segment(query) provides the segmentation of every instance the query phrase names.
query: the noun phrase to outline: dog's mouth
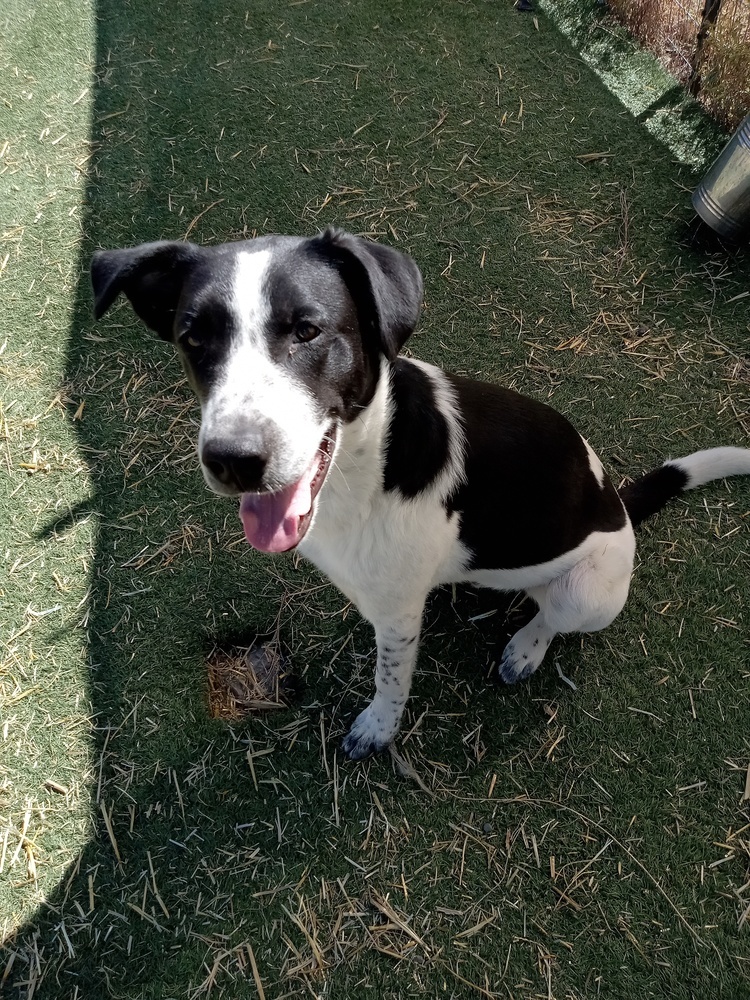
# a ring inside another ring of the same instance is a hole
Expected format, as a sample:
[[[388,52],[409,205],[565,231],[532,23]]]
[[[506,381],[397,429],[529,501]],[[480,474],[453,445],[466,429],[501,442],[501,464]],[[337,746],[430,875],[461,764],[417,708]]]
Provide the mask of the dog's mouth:
[[[335,423],[326,432],[308,468],[298,481],[279,491],[271,493],[244,493],[241,498],[240,513],[246,539],[251,546],[264,552],[275,553],[287,551],[296,547],[303,539],[313,518],[316,498],[328,474],[335,448],[337,430]]]

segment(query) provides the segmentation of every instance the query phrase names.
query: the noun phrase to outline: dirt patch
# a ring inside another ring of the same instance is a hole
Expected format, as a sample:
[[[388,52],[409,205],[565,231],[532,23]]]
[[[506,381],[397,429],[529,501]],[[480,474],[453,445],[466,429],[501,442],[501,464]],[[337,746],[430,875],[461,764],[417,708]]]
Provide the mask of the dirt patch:
[[[251,714],[287,707],[290,703],[294,688],[289,660],[277,640],[259,636],[248,646],[233,646],[215,647],[207,658],[209,712],[211,717],[232,721],[240,720]]]

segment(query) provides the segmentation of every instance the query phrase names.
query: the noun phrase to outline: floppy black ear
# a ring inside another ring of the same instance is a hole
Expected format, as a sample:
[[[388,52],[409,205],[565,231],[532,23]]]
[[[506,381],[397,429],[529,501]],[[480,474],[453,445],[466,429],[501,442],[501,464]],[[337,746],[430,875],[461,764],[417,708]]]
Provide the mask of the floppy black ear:
[[[91,277],[93,289],[95,318],[100,319],[122,291],[128,297],[137,315],[164,339],[171,340],[174,316],[187,271],[201,258],[202,250],[195,245],[183,242],[160,241],[141,245],[133,248],[95,251],[91,264]]]
[[[408,256],[388,246],[377,244],[335,229],[328,229],[311,241],[317,251],[334,260],[357,305],[361,322],[369,323],[373,326],[382,351],[391,361],[395,358],[417,324],[422,303],[423,283],[421,274],[415,262]]]

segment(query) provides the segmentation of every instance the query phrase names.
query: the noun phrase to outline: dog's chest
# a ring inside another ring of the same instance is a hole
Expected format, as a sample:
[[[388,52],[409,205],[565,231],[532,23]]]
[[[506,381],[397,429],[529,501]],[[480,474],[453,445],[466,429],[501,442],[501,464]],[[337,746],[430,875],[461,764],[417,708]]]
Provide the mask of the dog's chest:
[[[441,566],[465,561],[465,552],[458,542],[458,518],[451,517],[433,493],[414,498],[404,498],[398,490],[386,490],[383,485],[384,437],[380,430],[384,423],[370,419],[366,427],[350,428],[341,441],[336,462],[321,493],[314,523],[300,546],[300,552],[333,582],[366,616],[377,615],[379,608],[392,603],[408,603],[412,593],[429,591],[442,577]]]
[[[458,519],[449,517],[439,504],[406,501],[395,494],[379,490],[367,505],[357,509],[334,502],[322,504],[314,526],[300,547],[302,554],[312,562],[372,621],[384,614],[391,615],[407,606],[418,597],[420,601],[436,584],[455,577],[456,571],[466,563],[466,553],[458,539]]]

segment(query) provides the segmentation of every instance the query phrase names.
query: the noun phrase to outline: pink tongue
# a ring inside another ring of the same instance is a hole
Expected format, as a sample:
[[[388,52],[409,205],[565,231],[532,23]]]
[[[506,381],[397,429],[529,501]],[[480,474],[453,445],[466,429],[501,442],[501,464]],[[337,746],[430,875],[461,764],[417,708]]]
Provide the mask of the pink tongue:
[[[300,519],[311,510],[313,500],[312,493],[312,482],[319,466],[318,455],[298,482],[276,493],[244,493],[241,498],[240,513],[246,539],[250,545],[262,551],[272,553],[287,551],[297,545],[301,539],[300,532]]]

